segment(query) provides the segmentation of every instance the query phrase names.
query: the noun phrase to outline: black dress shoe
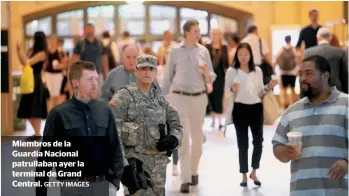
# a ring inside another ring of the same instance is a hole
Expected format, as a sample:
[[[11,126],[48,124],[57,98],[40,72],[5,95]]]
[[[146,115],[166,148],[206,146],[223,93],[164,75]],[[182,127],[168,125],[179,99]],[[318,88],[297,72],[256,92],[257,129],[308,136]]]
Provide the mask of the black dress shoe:
[[[240,185],[242,187],[247,187],[247,182],[241,182]]]
[[[198,175],[194,176],[192,176],[192,182],[189,184],[193,186],[198,185],[199,182],[197,181],[199,181],[198,178],[199,180]]]
[[[183,193],[189,193],[190,183],[185,183],[181,185],[181,187],[180,192]]]
[[[261,186],[261,182],[259,181],[255,181],[253,180],[251,174],[250,177],[254,182],[255,185],[260,186]]]

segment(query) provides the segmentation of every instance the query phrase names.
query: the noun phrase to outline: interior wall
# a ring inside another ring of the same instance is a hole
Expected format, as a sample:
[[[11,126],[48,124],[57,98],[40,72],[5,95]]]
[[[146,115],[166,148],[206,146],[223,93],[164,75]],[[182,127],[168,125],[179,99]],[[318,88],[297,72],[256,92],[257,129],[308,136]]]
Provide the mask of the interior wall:
[[[12,85],[11,77],[9,77],[9,92],[7,93],[1,93],[1,134],[3,135],[7,135],[12,132],[13,128],[13,107],[12,94],[11,83]],[[10,14],[9,10],[10,2],[5,2],[1,1],[1,30],[9,30],[9,14]],[[11,65],[9,61],[8,74],[12,73],[11,72]],[[9,53],[10,62],[11,60],[11,53]],[[12,37],[10,36],[12,35],[8,34],[9,38]],[[6,65],[2,65],[0,66],[4,66]]]
[[[343,17],[343,2],[339,1],[335,2],[313,2],[315,1],[307,2],[281,2],[249,1],[245,2],[211,1],[209,3],[215,4],[238,9],[252,13],[255,24],[259,27],[260,34],[270,46],[271,42],[271,25],[291,25],[298,24],[303,26],[309,24],[308,13],[309,8],[317,8],[320,13],[320,23],[333,20],[339,19]],[[49,2],[45,1],[35,2],[17,2],[13,1],[11,4],[11,30],[12,38],[10,41],[10,45],[15,45],[17,40],[23,40],[23,16],[43,10],[59,6],[66,5],[78,2],[76,1],[55,1]],[[20,66],[17,58],[12,55],[11,60],[13,66],[13,70],[19,70]],[[337,28],[335,33],[341,38],[342,36],[342,31]],[[10,50],[15,51],[14,46]],[[331,9],[327,8],[331,7]]]
[[[8,27],[8,18],[9,20],[8,16],[9,12],[8,10],[9,6],[9,2],[7,2],[1,1],[1,29],[7,29]]]
[[[284,26],[291,25],[299,25],[303,26],[309,24],[308,14],[308,10],[312,8],[317,8],[320,13],[320,23],[323,24],[328,21],[337,20],[343,18],[344,3],[341,1],[321,2],[279,1],[270,2],[262,1],[239,1],[235,2],[221,1],[209,1],[209,3],[225,6],[225,7],[238,9],[252,13],[254,22],[259,28],[260,35],[269,43],[269,47],[271,47],[271,26],[276,25]],[[66,6],[69,10],[69,5],[79,1],[15,1],[7,2],[1,1],[1,28],[7,28],[10,32],[9,41],[10,71],[20,71],[21,67],[16,54],[16,41],[23,41],[24,29],[23,16],[59,6]],[[11,131],[13,128],[13,108],[11,82],[10,80],[10,94],[1,94],[1,121],[2,119],[1,127],[2,131]],[[348,31],[343,31],[343,28],[331,27],[340,39],[345,36],[347,36]]]

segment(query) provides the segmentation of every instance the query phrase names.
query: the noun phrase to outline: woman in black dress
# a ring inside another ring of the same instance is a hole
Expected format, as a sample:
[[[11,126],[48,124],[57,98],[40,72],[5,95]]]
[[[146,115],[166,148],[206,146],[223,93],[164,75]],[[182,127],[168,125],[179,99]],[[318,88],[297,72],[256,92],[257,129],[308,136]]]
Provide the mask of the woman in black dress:
[[[219,129],[221,129],[223,124],[222,125],[223,103],[224,86],[225,78],[225,72],[228,67],[228,51],[227,46],[222,44],[223,38],[223,33],[221,29],[215,28],[217,29],[212,29],[211,33],[211,37],[212,41],[211,44],[207,45],[206,46],[210,54],[214,71],[217,76],[213,84],[213,92],[207,96],[209,96],[209,112],[211,116],[212,120],[212,126],[215,127],[215,121],[217,117],[219,124]]]
[[[59,103],[60,103],[66,100],[70,99],[73,93],[69,83],[68,82],[68,75],[67,77],[68,70],[69,52],[68,52],[63,49],[64,41],[62,38],[58,38],[58,51],[60,56],[66,64],[66,68],[64,69],[63,70],[63,79],[61,87],[60,94],[61,94]]]
[[[47,43],[45,34],[40,31],[34,34],[34,41],[32,49],[29,51],[28,56],[26,55],[22,44],[17,43],[17,53],[20,61],[22,65],[30,64],[33,69],[34,77],[34,92],[30,94],[24,94],[22,95],[17,113],[17,118],[28,119],[32,126],[35,132],[33,136],[28,139],[32,140],[36,140],[40,139],[40,133],[41,119],[46,119],[47,115],[46,97],[47,99],[46,89],[42,81],[42,71],[45,61],[47,57]]]

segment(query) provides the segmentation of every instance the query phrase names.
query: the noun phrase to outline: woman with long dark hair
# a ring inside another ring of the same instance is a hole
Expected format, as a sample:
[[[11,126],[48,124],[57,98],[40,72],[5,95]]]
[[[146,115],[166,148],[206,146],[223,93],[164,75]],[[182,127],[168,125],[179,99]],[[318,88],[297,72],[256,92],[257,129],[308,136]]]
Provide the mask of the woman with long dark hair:
[[[262,96],[268,91],[272,89],[277,83],[277,81],[273,80],[264,87],[263,80],[263,75],[261,69],[254,64],[251,47],[248,43],[239,43],[234,59],[235,66],[228,69],[225,79],[225,89],[234,92],[235,94],[234,106],[232,114],[235,127],[239,152],[240,173],[242,173],[243,181],[239,184],[245,188],[247,185],[248,159],[248,129],[250,126],[253,138],[253,146],[254,146],[252,158],[252,166],[253,170],[250,175],[250,177],[254,182],[254,184],[259,186],[262,184],[257,177],[256,171],[259,167],[262,153],[263,133],[263,113]]]
[[[39,31],[34,34],[34,41],[32,49],[29,50],[28,55],[26,55],[23,46],[23,44],[17,43],[17,53],[20,61],[22,65],[27,66],[28,64],[32,67],[34,75],[34,89],[33,93],[27,94],[22,95],[17,113],[18,118],[28,119],[32,126],[35,132],[33,136],[28,139],[32,140],[36,140],[40,139],[40,133],[41,119],[46,119],[47,115],[46,96],[45,91],[45,87],[42,81],[42,71],[44,63],[47,58],[47,53],[48,53],[46,36],[43,32]]]

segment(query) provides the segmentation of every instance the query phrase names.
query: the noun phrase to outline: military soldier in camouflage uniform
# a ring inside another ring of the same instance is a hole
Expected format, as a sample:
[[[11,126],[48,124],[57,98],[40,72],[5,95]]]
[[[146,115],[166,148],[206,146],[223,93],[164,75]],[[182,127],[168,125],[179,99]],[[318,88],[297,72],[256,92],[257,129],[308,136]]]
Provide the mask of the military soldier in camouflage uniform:
[[[165,196],[166,171],[167,165],[170,161],[167,153],[172,150],[178,148],[181,144],[182,128],[178,114],[167,102],[158,86],[153,84],[157,74],[157,57],[150,55],[137,56],[136,75],[136,84],[127,86],[119,90],[113,97],[109,103],[112,106],[116,121],[118,132],[124,147],[124,161],[125,167],[124,176],[132,175],[127,173],[129,170],[128,166],[130,158],[135,158],[141,161],[144,165],[144,169],[149,175],[151,187],[142,189],[130,194],[140,196]],[[160,133],[159,124],[165,129],[166,135]]]

